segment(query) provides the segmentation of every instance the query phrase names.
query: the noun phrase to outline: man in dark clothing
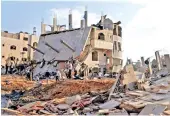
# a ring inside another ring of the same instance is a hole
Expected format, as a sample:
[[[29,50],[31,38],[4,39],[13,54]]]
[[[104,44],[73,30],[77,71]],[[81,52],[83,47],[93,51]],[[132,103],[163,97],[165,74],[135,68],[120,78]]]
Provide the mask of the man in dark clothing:
[[[71,79],[72,75],[71,77],[72,73],[71,75],[72,69],[73,67],[71,62],[69,60],[69,67],[68,78]]]
[[[5,74],[9,73],[8,72],[8,64],[6,62],[6,67],[5,65],[6,70]]]

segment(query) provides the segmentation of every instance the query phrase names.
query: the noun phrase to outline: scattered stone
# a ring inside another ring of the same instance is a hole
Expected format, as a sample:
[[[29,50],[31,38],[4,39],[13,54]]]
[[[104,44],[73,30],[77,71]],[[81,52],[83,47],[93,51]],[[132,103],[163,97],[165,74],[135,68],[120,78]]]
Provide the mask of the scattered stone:
[[[94,110],[88,107],[87,107],[83,109],[84,114],[85,113],[93,111]]]
[[[59,110],[67,110],[71,107],[67,104],[60,104],[56,106]]]
[[[94,110],[92,111],[96,111],[99,110],[99,106],[88,106],[92,109]]]
[[[150,115],[151,114],[156,115],[160,115],[166,108],[166,106],[154,104],[147,104],[149,105],[145,106],[145,108],[141,111],[139,115]]]
[[[105,99],[100,95],[98,96],[93,100],[92,99],[92,103],[104,103],[105,101]]]
[[[157,93],[161,94],[165,94],[168,93],[168,90],[166,90],[160,89]]]
[[[67,111],[68,114],[74,114],[74,112],[70,107]]]
[[[47,112],[49,111],[43,110],[38,111],[44,114],[51,115],[51,113]]]
[[[113,100],[111,100],[105,103],[100,105],[99,107],[102,109],[112,109],[120,105],[120,102]]]
[[[66,104],[71,105],[72,104],[76,101],[77,101],[81,100],[81,96],[79,95],[74,95],[76,96],[68,97],[66,99]]]

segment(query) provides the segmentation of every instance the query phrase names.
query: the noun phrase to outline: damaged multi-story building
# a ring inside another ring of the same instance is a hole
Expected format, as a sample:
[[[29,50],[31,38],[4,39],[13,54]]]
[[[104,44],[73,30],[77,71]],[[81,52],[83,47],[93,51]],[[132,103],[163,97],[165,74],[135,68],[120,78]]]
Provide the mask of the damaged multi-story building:
[[[40,52],[36,51],[34,55],[35,60],[38,61],[43,61],[41,60],[49,61],[53,59],[54,59],[61,62],[57,65],[60,69],[64,68],[65,61],[72,57],[82,63],[86,64],[87,67],[85,73],[88,77],[89,70],[93,69],[97,69],[103,73],[104,74],[107,72],[116,72],[120,70],[122,66],[123,62],[122,57],[122,29],[120,25],[121,22],[119,20],[117,23],[113,23],[113,21],[105,16],[101,16],[101,18],[99,22],[90,26],[88,26],[88,12],[87,9],[84,13],[85,18],[84,19],[80,21],[80,28],[75,28],[75,30],[72,26],[72,13],[70,12],[68,17],[69,19],[68,24],[69,22],[69,28],[68,30],[61,28],[64,26],[57,25],[57,20],[55,16],[53,19],[53,25],[44,24],[44,22],[41,23],[41,34],[37,48]],[[52,66],[54,65],[48,65],[48,63],[43,66],[44,67],[37,66],[34,71],[34,75],[35,74],[47,71],[53,71],[57,68]],[[45,30],[46,26],[50,26],[51,27],[51,31],[50,32]]]
[[[28,34],[30,33],[20,31],[19,33],[11,33],[7,31],[1,31],[1,49],[2,47],[1,54],[2,58],[1,59],[1,65],[5,66],[5,64],[9,61],[17,61],[14,63],[20,64],[28,61],[33,59],[33,55],[35,51],[28,46],[27,44],[29,44],[35,47],[37,46],[39,38],[38,37],[36,34],[36,29],[34,26],[33,30],[33,34]]]

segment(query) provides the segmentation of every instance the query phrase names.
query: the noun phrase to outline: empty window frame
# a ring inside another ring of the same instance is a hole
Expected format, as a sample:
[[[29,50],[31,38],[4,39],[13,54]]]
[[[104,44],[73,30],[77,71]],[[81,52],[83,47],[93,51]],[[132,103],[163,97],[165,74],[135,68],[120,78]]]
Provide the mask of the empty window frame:
[[[28,37],[24,37],[23,40],[28,41]]]
[[[27,51],[27,48],[25,47],[24,46],[23,51]]]
[[[27,61],[27,58],[22,58],[22,61]]]
[[[15,57],[13,56],[9,58],[12,60],[10,61],[14,61],[15,59]]]
[[[121,47],[121,43],[119,41],[118,44],[119,51],[122,51]]]
[[[115,50],[117,50],[117,42],[115,40],[114,43]]]
[[[34,42],[33,44],[33,48],[34,46],[36,48],[38,44],[36,43],[38,42]]]
[[[92,52],[92,61],[98,61],[98,53],[99,52],[96,51]]]
[[[105,35],[103,33],[99,33],[98,35],[98,39],[101,40],[105,40]]]
[[[10,48],[12,50],[16,50],[16,46],[15,45],[11,45]]]

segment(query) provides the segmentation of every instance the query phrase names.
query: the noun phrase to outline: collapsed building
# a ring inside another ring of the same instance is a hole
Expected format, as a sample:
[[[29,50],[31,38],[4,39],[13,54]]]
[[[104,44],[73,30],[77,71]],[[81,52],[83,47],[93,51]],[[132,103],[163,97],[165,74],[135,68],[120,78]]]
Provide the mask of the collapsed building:
[[[80,21],[81,27],[79,28],[73,29],[72,24],[72,15],[70,11],[69,18],[69,28],[68,30],[61,28],[64,26],[58,25],[57,24],[56,17],[53,18],[53,25],[49,25],[51,27],[51,31],[50,32],[46,32],[45,27],[48,26],[47,24],[41,23],[41,34],[38,45],[36,49],[36,51],[34,55],[34,59],[38,62],[44,62],[42,67],[42,64],[38,64],[35,68],[33,74],[36,75],[39,73],[56,71],[57,67],[59,69],[64,69],[65,62],[69,60],[71,58],[76,59],[79,63],[76,65],[77,69],[80,69],[78,64],[82,64],[82,63],[86,65],[86,67],[84,71],[84,75],[88,77],[89,71],[90,70],[95,70],[100,71],[104,74],[108,72],[118,72],[121,68],[123,63],[122,56],[122,29],[120,25],[121,23],[119,20],[117,23],[113,23],[113,21],[105,16],[101,16],[101,18],[99,22],[90,26],[87,25],[88,21],[88,13],[86,9],[85,14],[85,19]],[[57,66],[52,65],[48,62],[51,61],[55,61],[59,62]]]

